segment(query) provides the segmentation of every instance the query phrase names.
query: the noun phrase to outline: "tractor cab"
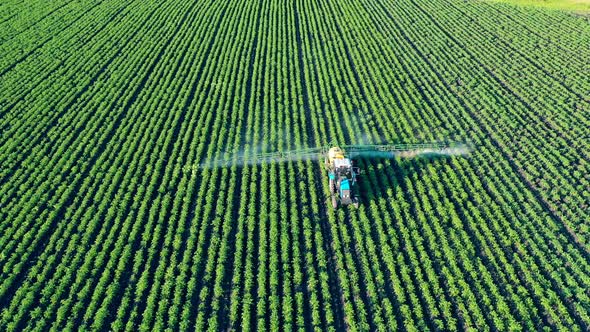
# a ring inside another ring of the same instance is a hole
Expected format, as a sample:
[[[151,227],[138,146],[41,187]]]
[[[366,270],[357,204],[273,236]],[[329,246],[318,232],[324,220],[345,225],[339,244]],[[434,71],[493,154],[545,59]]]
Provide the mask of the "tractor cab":
[[[344,159],[334,159],[333,162],[334,167],[337,173],[347,173],[352,166],[351,160],[347,158],[342,158]]]

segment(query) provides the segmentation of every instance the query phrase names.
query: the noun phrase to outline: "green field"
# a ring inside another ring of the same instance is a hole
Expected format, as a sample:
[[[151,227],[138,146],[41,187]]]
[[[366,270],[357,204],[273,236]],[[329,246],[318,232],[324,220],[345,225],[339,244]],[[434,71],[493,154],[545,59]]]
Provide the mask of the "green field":
[[[497,2],[514,4],[524,6],[530,6],[550,9],[557,10],[563,10],[586,15],[586,14],[590,14],[590,0],[491,0]]]
[[[54,0],[5,0],[0,6],[0,331],[44,330],[170,330],[411,330],[537,330],[586,331],[590,328],[590,26],[587,18],[563,12],[484,1],[442,0],[160,0]],[[253,154],[339,144],[419,143],[444,141],[467,142],[474,148],[470,155],[435,158],[360,159],[360,206],[331,207],[324,160],[231,164],[226,167],[202,167],[227,152],[247,158]]]

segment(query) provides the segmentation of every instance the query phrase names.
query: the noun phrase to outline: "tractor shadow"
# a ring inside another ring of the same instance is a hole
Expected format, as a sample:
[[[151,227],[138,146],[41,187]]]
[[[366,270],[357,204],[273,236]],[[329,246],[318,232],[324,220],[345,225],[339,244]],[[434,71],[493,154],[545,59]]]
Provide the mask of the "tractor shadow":
[[[364,205],[366,209],[371,201],[378,201],[383,198],[390,199],[395,199],[396,190],[406,191],[407,180],[416,177],[421,177],[423,173],[430,164],[440,164],[448,162],[449,157],[436,157],[432,156],[413,159],[356,159],[356,166],[360,168],[361,172],[357,179],[358,193],[360,197],[360,205]]]
[[[439,157],[424,157],[417,159],[354,159],[354,165],[362,170],[357,183],[360,202],[358,209],[352,205],[340,206],[335,210],[332,206],[328,187],[328,172],[322,167],[317,167],[313,172],[313,179],[309,178],[309,174],[301,174],[300,180],[315,184],[307,189],[322,195],[317,201],[309,200],[309,211],[314,211],[311,205],[317,204],[320,208],[306,216],[314,221],[314,227],[320,231],[323,240],[322,246],[327,258],[326,271],[328,275],[331,297],[330,302],[335,314],[335,326],[340,330],[347,326],[344,313],[345,304],[350,301],[355,308],[361,305],[369,309],[373,301],[368,295],[370,286],[362,277],[359,283],[358,299],[345,298],[339,274],[344,270],[354,269],[358,272],[361,267],[366,266],[366,256],[361,252],[369,239],[376,244],[380,244],[382,239],[377,232],[375,223],[377,219],[395,228],[396,223],[392,220],[385,220],[387,215],[393,215],[390,205],[385,201],[394,199],[400,194],[406,199],[406,178],[419,176],[430,162],[441,162]],[[391,281],[384,284],[384,292],[391,301],[396,298]],[[391,278],[389,271],[382,261],[372,262],[379,265],[379,270],[383,272],[387,278]],[[374,315],[367,315],[370,328],[376,328],[377,324],[373,320]],[[351,257],[352,265],[343,264],[343,255]],[[403,317],[398,316],[398,326],[403,326]],[[402,303],[393,303],[395,307],[400,307]]]
[[[373,319],[379,315],[371,310],[376,299],[369,297],[370,291],[374,285],[374,281],[370,281],[374,268],[367,270],[367,266],[373,265],[383,276],[381,299],[388,299],[394,308],[400,308],[403,304],[399,303],[394,288],[395,281],[402,273],[399,269],[391,271],[383,259],[370,259],[374,257],[380,258],[387,255],[388,249],[382,252],[383,248],[395,248],[397,252],[404,256],[404,261],[411,261],[405,249],[404,239],[399,238],[398,226],[401,221],[397,218],[390,201],[400,199],[407,202],[411,217],[415,218],[416,209],[415,202],[409,200],[410,182],[422,176],[429,163],[446,163],[448,158],[429,157],[416,159],[355,159],[355,166],[360,167],[362,171],[358,179],[358,193],[360,197],[360,204],[357,209],[353,205],[343,206],[333,209],[329,201],[321,202],[322,207],[316,220],[320,225],[324,242],[324,248],[329,257],[328,268],[332,296],[337,296],[338,301],[331,303],[343,312],[345,303],[351,303],[356,308],[362,306],[368,311],[367,322],[372,331],[378,325]],[[359,290],[357,298],[345,298],[342,293],[339,275],[343,269],[348,274],[355,274],[359,276],[356,286]],[[403,326],[404,318],[400,311],[396,309],[394,318],[398,326]],[[322,180],[328,182],[326,171],[318,171],[316,176],[323,176]],[[327,185],[320,183],[315,190],[323,190]],[[434,329],[435,325],[432,321],[427,321],[428,328]],[[347,255],[352,260],[342,265]],[[346,326],[346,321],[341,321],[339,327]],[[377,250],[372,255],[370,250]]]

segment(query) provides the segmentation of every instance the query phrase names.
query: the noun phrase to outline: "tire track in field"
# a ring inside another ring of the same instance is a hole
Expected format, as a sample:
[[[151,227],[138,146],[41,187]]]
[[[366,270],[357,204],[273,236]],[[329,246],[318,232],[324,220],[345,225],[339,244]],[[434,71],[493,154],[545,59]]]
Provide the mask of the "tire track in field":
[[[362,58],[360,59],[354,56],[353,47],[343,30],[342,26],[350,22],[342,22],[337,18],[342,18],[347,17],[346,14],[338,12],[339,8],[333,8],[330,2],[326,2],[324,9],[320,3],[316,3],[316,7],[328,12],[335,12],[333,24],[323,27],[323,29],[328,29],[332,26],[332,31],[321,31],[327,34],[333,33],[337,38],[342,41],[342,45],[335,50],[337,61],[340,59],[345,65],[344,66],[348,71],[342,74],[352,80],[352,85],[356,84],[358,91],[353,93],[360,94],[360,98],[364,103],[368,109],[366,113],[371,114],[376,113],[371,104],[365,90],[364,82],[361,77],[357,68],[358,62],[365,64]],[[351,243],[349,245],[353,265],[352,269],[356,269],[363,282],[358,285],[362,301],[367,312],[367,321],[370,329],[376,329],[377,325],[377,321],[383,318],[380,314],[380,305],[374,302],[382,298],[381,294],[370,295],[368,290],[375,281],[375,274],[373,270],[364,268],[363,259],[367,259],[366,254],[367,248],[363,240],[357,237],[357,233],[353,232],[349,234]],[[355,143],[351,140],[356,134],[364,136],[362,127],[359,122],[354,121],[352,125],[357,125],[357,128],[349,128],[345,129],[345,124],[341,125],[340,137],[346,142]],[[359,222],[347,208],[345,211],[344,222],[341,230],[345,231],[354,229],[353,225]],[[372,128],[378,137],[385,137],[385,130],[379,122]],[[357,112],[351,117],[355,121],[359,117],[366,123],[366,114]],[[327,58],[324,47],[319,47],[324,56],[321,58]],[[327,70],[338,70],[340,68],[328,68]],[[333,95],[333,99],[337,99],[337,95]],[[334,93],[334,87],[332,87],[332,93]]]
[[[312,112],[310,102],[309,89],[306,82],[305,75],[305,68],[303,51],[302,28],[302,24],[297,2],[293,0],[293,5],[292,10],[294,18],[295,34],[295,42],[297,46],[297,53],[299,73],[299,80],[303,96],[303,105],[306,131],[308,144],[311,140],[312,145],[320,142],[313,130],[313,122],[311,116]],[[339,318],[338,313],[344,312],[342,308],[338,309],[342,303],[336,302],[332,302],[333,306],[336,311],[336,320],[342,322],[344,319],[342,314]],[[328,259],[328,275],[336,276],[335,268],[332,261]],[[311,325],[309,325],[312,321],[310,312],[306,311],[305,326],[307,330],[311,329]],[[325,245],[325,249],[328,257],[332,257],[335,253],[331,246]],[[340,289],[339,280],[340,279],[336,278],[333,280],[336,288],[332,290]],[[303,296],[309,304],[309,293],[306,289]],[[304,243],[304,238],[300,237],[299,242],[303,247],[302,253],[305,252]],[[335,295],[333,299],[341,299],[341,294]],[[307,283],[307,277],[304,273],[304,282]],[[328,238],[324,233],[324,238]]]
[[[328,209],[325,202],[321,201],[319,205],[320,209],[319,219],[318,221],[324,242],[323,248],[326,254],[327,260],[327,272],[330,279],[329,284],[329,289],[332,298],[323,300],[329,300],[332,305],[332,310],[334,314],[335,326],[336,330],[343,330],[347,325],[344,310],[344,296],[342,292],[342,284],[337,272],[338,267],[335,258],[338,254],[333,246],[333,236],[331,228],[329,226]],[[295,18],[295,34],[296,38],[300,80],[302,88],[304,112],[307,126],[308,139],[313,144],[321,144],[321,140],[315,134],[313,130],[312,109],[310,101],[309,89],[304,75],[305,69],[303,50],[303,42],[301,28],[302,26],[300,14],[295,5],[293,9]],[[314,176],[318,179],[324,179],[325,175],[318,163],[314,163]],[[316,185],[316,192],[323,196],[323,186],[321,181],[314,181]],[[325,133],[327,141],[331,141],[335,135],[328,131]],[[317,67],[314,71],[315,75],[318,75]],[[311,321],[309,318],[305,321]],[[328,118],[324,117],[325,121]],[[352,317],[347,319],[353,319]]]
[[[359,75],[358,74],[353,61],[351,50],[343,33],[341,27],[337,23],[336,28],[338,33],[341,40],[343,40],[343,44],[345,48],[345,52],[347,56],[351,66],[355,74],[357,84],[361,85],[362,83]],[[385,137],[385,129],[380,126],[377,126],[376,130],[378,134],[378,137]],[[421,303],[424,308],[428,308],[424,299],[421,295],[419,298]],[[426,324],[432,329],[434,325],[432,321],[427,317]],[[363,90],[362,93],[363,97],[369,106],[369,100]],[[412,284],[419,285],[416,278],[412,275]],[[366,66],[366,61],[361,54],[360,61]],[[353,236],[353,243],[358,243],[353,245],[353,247],[359,245],[360,247],[360,243],[354,242],[356,241]],[[374,233],[372,236],[373,239],[377,238]],[[349,227],[353,224],[348,223]],[[359,265],[358,260],[355,264]],[[341,17],[346,17],[346,15],[342,15]],[[401,323],[400,326],[404,326]],[[405,258],[408,259],[408,257]]]

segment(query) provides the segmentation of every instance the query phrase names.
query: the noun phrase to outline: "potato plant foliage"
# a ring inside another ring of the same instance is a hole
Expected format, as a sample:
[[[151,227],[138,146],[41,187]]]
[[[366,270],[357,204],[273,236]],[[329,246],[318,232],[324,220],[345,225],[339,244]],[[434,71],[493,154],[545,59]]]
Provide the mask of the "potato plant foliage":
[[[199,330],[363,330],[539,330],[588,331],[590,324],[590,24],[586,16],[485,1],[441,0],[128,0],[4,0],[0,5],[0,330],[126,330],[130,331]],[[406,159],[360,159],[360,207],[331,208],[327,174],[318,160],[209,167],[198,166],[226,151],[243,154],[345,143],[416,143],[445,140],[468,141],[475,148],[469,157]]]

